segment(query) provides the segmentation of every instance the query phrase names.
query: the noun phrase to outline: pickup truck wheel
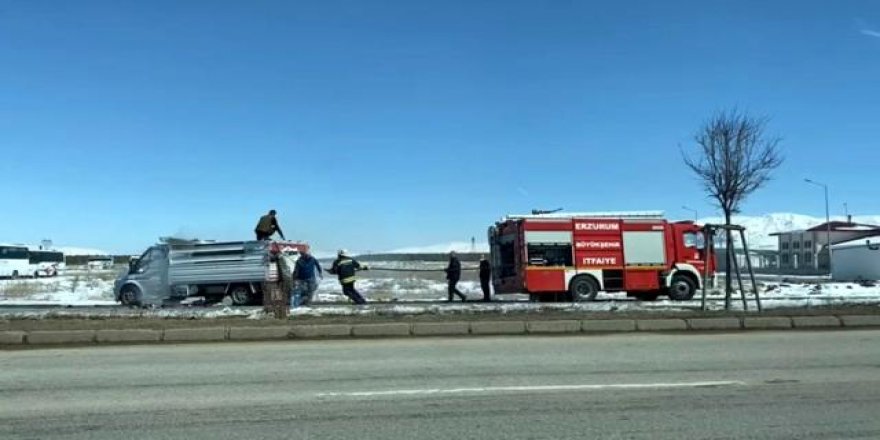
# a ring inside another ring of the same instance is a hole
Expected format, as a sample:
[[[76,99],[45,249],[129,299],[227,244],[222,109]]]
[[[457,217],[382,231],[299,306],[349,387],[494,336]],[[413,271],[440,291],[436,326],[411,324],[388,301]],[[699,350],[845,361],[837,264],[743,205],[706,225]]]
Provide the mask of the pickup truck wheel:
[[[121,289],[119,299],[122,305],[132,307],[139,307],[141,304],[141,293],[138,287],[131,285],[127,285],[129,286],[125,286]]]
[[[248,305],[251,301],[251,297],[249,289],[246,285],[238,285],[232,287],[229,291],[229,297],[231,300],[233,305],[240,306]]]
[[[568,295],[570,300],[574,302],[583,301],[591,301],[595,300],[599,289],[595,281],[590,276],[577,276],[570,283]]]
[[[671,300],[684,301],[692,299],[696,292],[696,285],[689,277],[681,275],[675,275],[668,289],[668,294]]]

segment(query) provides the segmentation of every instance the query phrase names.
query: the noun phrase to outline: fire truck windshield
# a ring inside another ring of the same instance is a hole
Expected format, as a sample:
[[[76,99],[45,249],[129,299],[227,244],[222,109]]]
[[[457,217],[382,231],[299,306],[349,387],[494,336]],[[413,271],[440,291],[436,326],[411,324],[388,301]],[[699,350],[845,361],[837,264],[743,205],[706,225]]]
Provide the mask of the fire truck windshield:
[[[685,247],[700,249],[704,249],[705,245],[705,240],[702,232],[685,232],[684,235],[684,241]]]

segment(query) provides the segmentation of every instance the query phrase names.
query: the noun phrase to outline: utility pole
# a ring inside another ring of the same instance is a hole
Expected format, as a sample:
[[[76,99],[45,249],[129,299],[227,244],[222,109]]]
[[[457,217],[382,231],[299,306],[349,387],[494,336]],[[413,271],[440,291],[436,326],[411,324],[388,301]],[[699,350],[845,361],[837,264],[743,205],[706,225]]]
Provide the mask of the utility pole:
[[[825,201],[826,225],[826,244],[828,252],[828,265],[829,275],[832,271],[832,259],[831,236],[831,232],[830,213],[829,206],[828,185],[806,178],[805,182],[818,186],[823,188]]]

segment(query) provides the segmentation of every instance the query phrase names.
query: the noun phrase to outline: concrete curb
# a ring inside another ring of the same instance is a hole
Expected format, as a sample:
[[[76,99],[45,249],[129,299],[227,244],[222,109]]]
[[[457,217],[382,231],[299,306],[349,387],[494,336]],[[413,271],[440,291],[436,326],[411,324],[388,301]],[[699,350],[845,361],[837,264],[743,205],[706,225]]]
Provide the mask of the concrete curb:
[[[25,339],[27,344],[36,345],[46,344],[49,345],[59,345],[76,344],[91,343],[95,341],[96,330],[69,330],[67,331],[36,331],[28,332]]]
[[[26,333],[22,331],[4,331],[0,333],[0,345],[20,345],[24,344],[25,340]]]
[[[645,320],[636,320],[636,329],[639,331],[676,331],[687,330],[688,328],[687,322],[683,319],[647,319]]]
[[[844,327],[859,327],[876,326],[880,326],[880,315],[844,315],[839,317]]]
[[[227,328],[223,327],[212,327],[208,328],[173,328],[164,330],[163,341],[172,342],[205,341],[221,341],[227,339]]]
[[[716,318],[696,318],[687,320],[690,329],[695,330],[733,330],[742,328],[742,324],[740,318],[736,317],[720,317]]]
[[[298,325],[292,326],[289,333],[291,337],[307,339],[348,337],[352,335],[352,325],[344,324],[330,324],[326,325]]]
[[[835,316],[796,316],[792,318],[793,328],[818,328],[841,327],[841,322],[839,318]]]
[[[561,334],[565,335],[634,332],[734,331],[801,329],[853,329],[880,328],[880,315],[759,316],[722,316],[709,318],[635,319],[537,320],[367,323],[363,324],[303,324],[264,326],[242,326],[147,329],[129,329],[0,331],[0,348],[48,345],[64,345],[77,346],[97,344],[157,343],[230,341],[347,338],[403,337],[489,335]]]
[[[412,329],[412,334],[415,336],[443,336],[466,335],[470,333],[470,324],[466,322],[450,322],[446,323],[414,323]]]
[[[609,320],[585,320],[581,321],[581,330],[584,332],[633,332],[637,329],[635,320],[623,320],[611,319]]]
[[[570,333],[576,333],[581,331],[581,325],[580,321],[574,320],[550,320],[548,321],[527,321],[526,326],[528,333],[537,334]]]
[[[228,338],[230,340],[259,340],[282,339],[287,339],[290,330],[288,326],[271,326],[269,327],[230,327]]]
[[[352,327],[352,335],[356,337],[380,337],[403,336],[411,336],[411,324],[407,323],[382,323],[380,324],[370,324],[356,325]]]
[[[764,330],[775,329],[786,329],[793,328],[793,323],[791,318],[787,317],[745,317],[743,320],[743,327],[746,329],[760,329]]]
[[[101,343],[139,342],[159,342],[162,338],[162,331],[157,330],[139,329],[127,329],[123,330],[96,330],[96,342]]]
[[[526,321],[474,321],[470,323],[471,333],[477,335],[495,335],[518,334],[526,334]]]

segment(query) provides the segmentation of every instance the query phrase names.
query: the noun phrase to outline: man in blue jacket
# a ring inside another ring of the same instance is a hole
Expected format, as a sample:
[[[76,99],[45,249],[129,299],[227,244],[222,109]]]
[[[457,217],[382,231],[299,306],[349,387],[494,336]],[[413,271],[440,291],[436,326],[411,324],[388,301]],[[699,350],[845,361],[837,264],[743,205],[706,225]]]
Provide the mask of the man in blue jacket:
[[[295,264],[293,274],[294,283],[296,283],[296,294],[293,303],[294,307],[301,305],[310,305],[314,298],[315,293],[318,287],[318,278],[323,279],[322,269],[318,260],[307,249],[302,251],[299,258]]]

